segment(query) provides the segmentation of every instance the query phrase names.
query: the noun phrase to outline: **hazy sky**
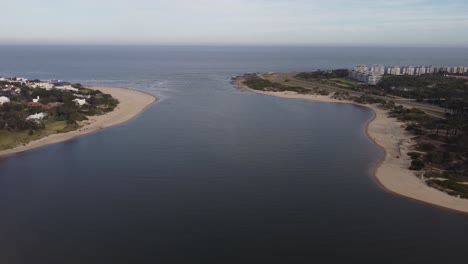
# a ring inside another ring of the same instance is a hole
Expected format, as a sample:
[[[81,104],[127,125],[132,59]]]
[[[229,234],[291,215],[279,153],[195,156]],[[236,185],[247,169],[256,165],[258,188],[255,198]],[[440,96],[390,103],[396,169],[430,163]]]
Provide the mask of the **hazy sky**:
[[[460,46],[468,47],[468,0],[355,0],[174,0],[0,0],[1,19],[0,28],[0,44],[28,43],[73,44],[191,44],[301,45],[360,45],[437,46]]]

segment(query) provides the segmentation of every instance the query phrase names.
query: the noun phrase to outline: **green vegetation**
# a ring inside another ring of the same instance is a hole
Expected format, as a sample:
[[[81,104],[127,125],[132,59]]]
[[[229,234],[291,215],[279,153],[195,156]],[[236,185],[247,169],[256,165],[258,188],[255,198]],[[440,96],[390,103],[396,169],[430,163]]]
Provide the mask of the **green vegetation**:
[[[411,164],[410,169],[413,170],[419,171],[422,170],[425,166],[425,162],[419,159],[416,159],[411,162]]]
[[[416,99],[420,101],[427,101],[431,103],[436,103],[442,106],[447,106],[451,100],[461,100],[467,103],[468,99],[468,84],[466,80],[447,77],[442,74],[431,74],[433,75],[412,76],[402,75],[398,76],[394,75],[385,75],[379,84],[379,88],[384,89],[386,93],[402,97]]]
[[[338,86],[336,87],[342,88],[354,90],[359,90],[362,85],[358,82],[350,79],[344,78],[332,78],[334,79],[327,80],[325,83],[329,85]]]
[[[436,178],[447,179],[459,182],[468,182],[468,175],[464,174],[466,175],[461,174],[445,172],[437,171],[426,171],[424,175],[425,178]]]
[[[413,159],[410,169],[415,170],[427,170],[424,175],[427,178],[438,178],[447,179],[447,181],[441,181],[431,180],[426,183],[434,188],[435,187],[452,195],[458,195],[464,198],[468,198],[468,192],[463,193],[464,188],[468,187],[464,183],[468,182],[468,115],[463,111],[453,110],[452,114],[448,114],[444,120],[429,116],[419,109],[414,108],[410,109],[400,106],[396,106],[388,112],[390,116],[406,123],[406,130],[415,136],[416,144],[415,149],[418,152],[411,152],[407,154]]]
[[[344,78],[348,77],[349,73],[349,70],[345,69],[335,69],[337,70],[327,71],[319,71],[321,70],[310,72],[302,72],[296,75],[295,77],[299,79],[307,80],[314,79],[314,80],[321,79],[329,79],[340,78]]]
[[[248,75],[250,76],[246,76],[246,81],[242,82],[250,88],[255,90],[268,91],[280,92],[285,91],[291,91],[296,92],[301,94],[305,94],[310,92],[310,90],[302,87],[291,86],[281,85],[283,84],[274,83],[268,80],[264,79],[261,78],[256,75]]]
[[[34,130],[22,130],[18,131],[6,130],[0,130],[0,150],[12,148],[21,145],[26,144],[30,142],[44,137],[52,134],[69,132],[76,129],[78,127],[75,125],[68,125],[66,121],[49,121],[44,123],[42,129]]]
[[[344,92],[338,91],[337,93],[336,91],[332,97],[333,98],[339,100],[350,100],[352,99],[349,93],[348,92]]]
[[[384,100],[373,97],[366,94],[363,95],[359,97],[355,97],[351,99],[357,103],[362,104],[383,104],[387,102]]]
[[[119,102],[110,95],[94,90],[87,89],[80,84],[73,84],[71,89],[54,89],[30,88],[28,84],[11,81],[0,82],[0,96],[5,96],[9,98],[11,102],[0,105],[0,150],[14,147],[43,137],[55,133],[67,132],[79,128],[79,121],[87,120],[88,116],[101,115],[114,110]],[[43,114],[43,118],[39,119],[27,118],[38,113]],[[77,100],[85,100],[84,104],[78,104]],[[32,102],[35,98],[39,98],[39,102]],[[28,82],[31,83],[41,82],[38,80]]]
[[[319,83],[346,89],[355,90],[360,90],[361,85],[356,81],[352,80],[348,78],[349,70],[345,69],[336,69],[338,70],[326,71],[302,72],[294,76],[301,80],[312,82],[319,82]]]
[[[449,194],[454,196],[458,196],[462,198],[468,199],[468,185],[459,183],[455,181],[451,180],[428,180],[427,183],[430,186],[436,188]]]

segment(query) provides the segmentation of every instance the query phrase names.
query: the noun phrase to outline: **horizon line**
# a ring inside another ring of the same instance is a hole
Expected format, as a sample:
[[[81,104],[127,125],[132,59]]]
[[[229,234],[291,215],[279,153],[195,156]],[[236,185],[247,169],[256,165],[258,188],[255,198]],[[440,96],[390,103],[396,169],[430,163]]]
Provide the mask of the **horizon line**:
[[[331,47],[354,48],[442,48],[449,48],[468,49],[468,45],[420,45],[416,44],[396,45],[368,44],[340,44],[330,43],[328,44],[324,43],[296,44],[272,43],[274,44],[260,43],[255,44],[249,43],[235,43],[231,44],[227,43],[103,43],[31,43],[0,43],[0,46],[99,46],[144,47],[305,47]]]

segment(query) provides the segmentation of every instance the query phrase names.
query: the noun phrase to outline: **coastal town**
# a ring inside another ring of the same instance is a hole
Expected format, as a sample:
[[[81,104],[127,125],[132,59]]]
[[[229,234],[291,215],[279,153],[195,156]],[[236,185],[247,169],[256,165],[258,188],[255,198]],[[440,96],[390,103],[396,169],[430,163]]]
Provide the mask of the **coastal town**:
[[[29,80],[25,78],[2,78],[0,80],[0,150],[12,148],[18,146],[54,133],[64,133],[78,129],[83,121],[88,120],[88,117],[100,115],[111,112],[120,102],[109,94],[105,94],[98,90],[89,89],[78,83],[74,84],[65,81],[55,80],[48,81],[34,80]]]
[[[384,75],[396,75],[419,76],[427,74],[436,74],[459,75],[463,75],[468,73],[468,67],[466,66],[447,67],[427,66],[394,66],[374,65],[369,67],[366,65],[360,64],[356,66],[350,71],[349,78],[371,85],[377,85],[382,79]]]

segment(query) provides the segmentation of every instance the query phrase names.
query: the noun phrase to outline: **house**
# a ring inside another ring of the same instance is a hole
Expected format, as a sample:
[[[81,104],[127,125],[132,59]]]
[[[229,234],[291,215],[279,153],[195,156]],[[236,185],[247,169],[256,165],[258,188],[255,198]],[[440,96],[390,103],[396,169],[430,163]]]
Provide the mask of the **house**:
[[[77,92],[80,90],[76,88],[75,88],[70,85],[67,85],[57,86],[57,84],[55,88],[61,90],[65,90],[70,91]]]
[[[86,100],[87,99],[75,99],[73,100],[77,105],[81,106],[85,105],[87,103]]]
[[[42,103],[36,102],[28,102],[27,105],[29,107],[42,107],[43,105]]]
[[[46,116],[48,115],[44,113],[36,113],[38,114],[34,114],[27,117],[26,120],[32,120],[37,121],[41,120]]]
[[[42,88],[48,90],[52,89],[55,86],[51,83],[43,82],[39,82],[35,83],[32,83],[31,86],[33,88]]]
[[[49,110],[53,108],[58,107],[64,104],[60,102],[51,102],[46,105],[44,105],[41,107],[45,110]]]
[[[91,98],[91,95],[87,95],[77,94],[73,94],[75,97],[80,98],[85,98],[87,99]]]
[[[4,96],[0,96],[0,105],[3,105],[5,103],[9,103],[10,101],[10,99],[9,98]]]
[[[40,98],[38,95],[36,99],[33,99],[34,104],[35,103],[38,103],[40,99]]]

